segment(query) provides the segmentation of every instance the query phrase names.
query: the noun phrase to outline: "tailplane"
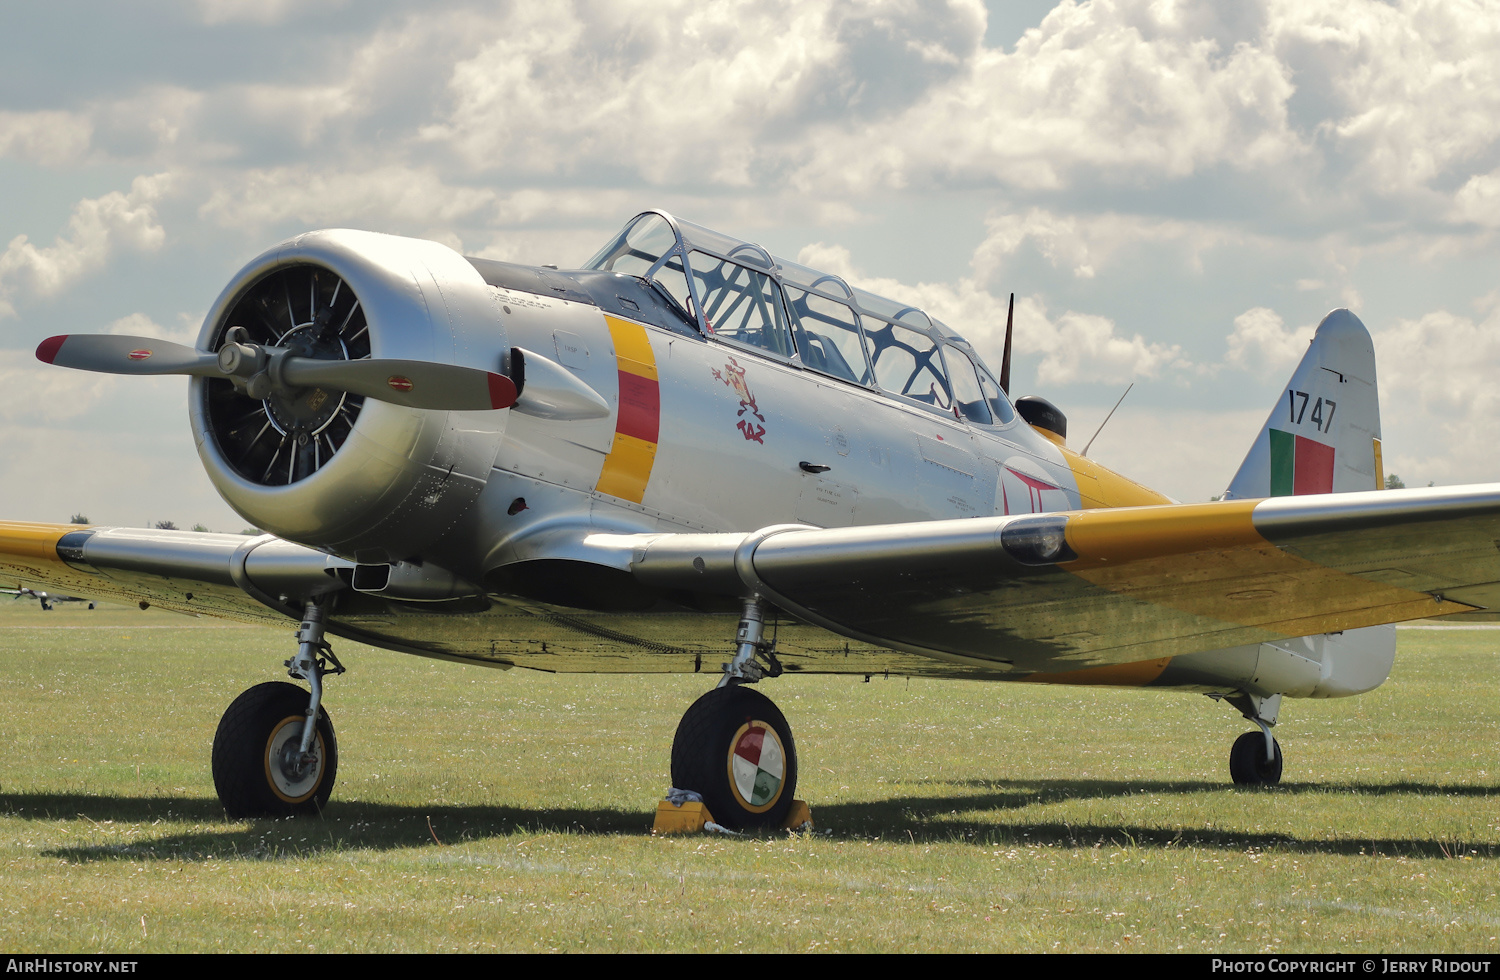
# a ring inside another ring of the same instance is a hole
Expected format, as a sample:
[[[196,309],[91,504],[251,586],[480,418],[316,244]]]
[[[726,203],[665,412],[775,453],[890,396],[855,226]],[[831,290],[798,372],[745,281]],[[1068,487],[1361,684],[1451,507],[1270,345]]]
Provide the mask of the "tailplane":
[[[1321,322],[1310,345],[1224,495],[1226,499],[1238,499],[1379,489],[1384,485],[1381,456],[1379,406],[1373,343],[1363,323],[1346,308],[1330,312]]]

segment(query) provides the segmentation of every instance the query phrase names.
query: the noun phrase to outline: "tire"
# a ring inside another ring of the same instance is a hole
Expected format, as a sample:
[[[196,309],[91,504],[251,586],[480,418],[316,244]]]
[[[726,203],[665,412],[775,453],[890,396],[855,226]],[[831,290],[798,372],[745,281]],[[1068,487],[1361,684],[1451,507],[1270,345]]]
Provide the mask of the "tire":
[[[1274,759],[1268,762],[1265,756],[1265,736],[1261,731],[1243,733],[1233,744],[1230,755],[1230,771],[1233,782],[1240,786],[1276,785],[1282,777],[1283,758],[1279,743],[1273,739]]]
[[[715,821],[728,828],[781,827],[792,804],[797,782],[797,760],[793,737],[784,716],[768,698],[742,685],[713,689],[694,702],[679,723],[672,748],[671,771],[673,787],[698,791]]]
[[[329,715],[320,705],[312,751],[316,761],[311,771],[300,775],[284,764],[284,757],[297,751],[310,694],[306,690],[286,682],[268,682],[248,689],[237,697],[222,716],[212,745],[212,770],[216,791],[227,814],[233,818],[275,817],[317,814],[325,807],[335,781],[338,760],[336,739]]]

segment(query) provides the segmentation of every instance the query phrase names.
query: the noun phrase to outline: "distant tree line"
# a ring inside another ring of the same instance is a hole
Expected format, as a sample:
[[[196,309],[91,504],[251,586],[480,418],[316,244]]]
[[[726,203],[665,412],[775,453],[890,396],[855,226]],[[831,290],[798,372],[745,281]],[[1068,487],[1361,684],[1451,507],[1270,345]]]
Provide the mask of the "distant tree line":
[[[147,525],[162,530],[179,530],[178,524],[170,520],[161,520]],[[76,513],[71,516],[69,523],[77,525],[88,525],[92,523],[86,514]],[[256,536],[264,533],[260,528],[246,527],[240,533],[246,536]],[[196,523],[189,529],[194,532],[210,532],[210,528],[201,523]]]

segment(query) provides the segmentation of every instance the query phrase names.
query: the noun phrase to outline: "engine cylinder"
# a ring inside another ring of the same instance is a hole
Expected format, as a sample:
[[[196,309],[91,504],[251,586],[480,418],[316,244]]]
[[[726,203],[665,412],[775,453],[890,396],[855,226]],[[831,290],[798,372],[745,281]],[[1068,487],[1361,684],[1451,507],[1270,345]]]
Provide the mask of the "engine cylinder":
[[[387,562],[409,557],[452,527],[480,495],[502,439],[508,411],[450,412],[418,410],[320,388],[286,393],[237,388],[229,380],[193,378],[189,407],[199,456],[219,493],[248,522],[271,533],[363,562]],[[289,348],[301,356],[327,359],[404,358],[499,370],[510,347],[493,292],[467,261],[447,247],[431,242],[351,230],[324,230],[301,235],[260,254],[235,276],[208,312],[197,343],[200,349],[216,351],[231,340]]]

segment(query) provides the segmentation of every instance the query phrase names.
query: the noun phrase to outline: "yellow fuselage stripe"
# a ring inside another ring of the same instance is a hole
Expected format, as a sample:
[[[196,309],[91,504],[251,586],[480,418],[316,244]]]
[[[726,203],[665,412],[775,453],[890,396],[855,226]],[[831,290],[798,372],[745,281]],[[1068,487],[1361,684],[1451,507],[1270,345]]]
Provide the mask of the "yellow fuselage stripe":
[[[656,361],[645,327],[637,323],[606,315],[605,319],[614,345],[620,382],[617,409],[617,427],[610,452],[605,458],[596,487],[596,491],[636,503],[641,503],[654,466],[660,418],[660,392]]]

